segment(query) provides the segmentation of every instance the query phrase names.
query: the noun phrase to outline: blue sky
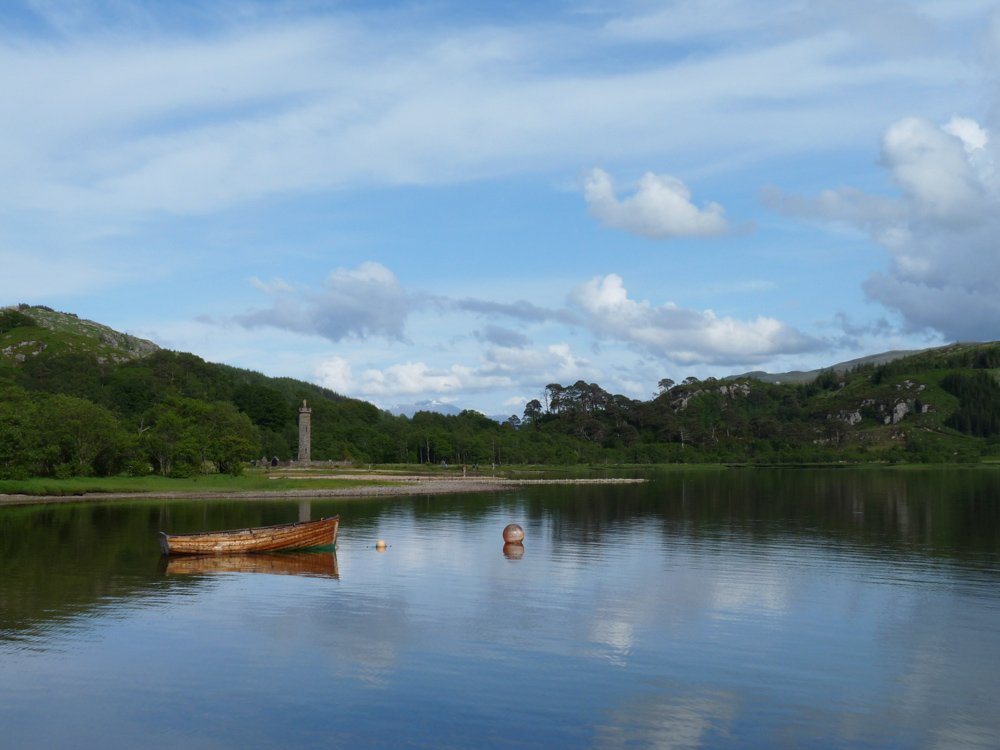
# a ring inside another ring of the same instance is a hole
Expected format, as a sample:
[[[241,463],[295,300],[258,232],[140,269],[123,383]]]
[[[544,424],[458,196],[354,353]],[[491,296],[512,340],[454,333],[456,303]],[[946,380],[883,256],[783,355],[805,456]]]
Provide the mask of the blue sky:
[[[1000,3],[972,0],[885,2],[870,0],[431,3],[10,1],[0,7],[0,304],[47,304],[209,359],[316,382],[382,406],[434,398],[490,414],[517,413],[549,383],[585,380],[634,398],[649,398],[660,379],[811,368],[883,350],[1000,338],[1000,180],[997,170]]]

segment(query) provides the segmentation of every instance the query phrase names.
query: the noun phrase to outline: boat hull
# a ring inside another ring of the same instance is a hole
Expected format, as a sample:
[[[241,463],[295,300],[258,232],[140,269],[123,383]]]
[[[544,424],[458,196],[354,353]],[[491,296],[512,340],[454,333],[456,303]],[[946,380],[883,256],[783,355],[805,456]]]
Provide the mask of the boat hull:
[[[339,516],[324,519],[264,527],[224,531],[206,532],[184,535],[170,535],[160,532],[159,539],[161,550],[164,555],[183,554],[192,554],[196,555],[268,552],[335,545],[339,526]]]

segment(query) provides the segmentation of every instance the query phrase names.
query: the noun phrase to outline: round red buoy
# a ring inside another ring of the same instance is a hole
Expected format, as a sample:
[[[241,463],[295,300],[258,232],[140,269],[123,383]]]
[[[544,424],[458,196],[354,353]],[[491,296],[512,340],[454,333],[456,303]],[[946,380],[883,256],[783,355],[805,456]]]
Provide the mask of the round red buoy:
[[[517,544],[522,543],[524,536],[524,530],[519,524],[510,524],[503,530],[503,537],[505,542],[513,544]]]

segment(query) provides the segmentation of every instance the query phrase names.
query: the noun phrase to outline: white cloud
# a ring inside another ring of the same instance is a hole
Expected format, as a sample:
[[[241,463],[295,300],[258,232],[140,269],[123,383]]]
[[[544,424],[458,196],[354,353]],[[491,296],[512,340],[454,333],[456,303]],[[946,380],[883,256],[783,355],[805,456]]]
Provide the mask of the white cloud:
[[[962,142],[967,153],[972,153],[985,147],[989,141],[987,133],[975,120],[954,116],[950,122],[943,127],[944,131],[959,138]]]
[[[815,351],[826,347],[824,342],[808,336],[773,318],[760,317],[752,321],[742,321],[727,317],[718,317],[710,310],[699,312],[670,303],[658,307],[629,299],[620,276],[610,274],[579,285],[570,294],[570,302],[586,315],[586,324],[595,334],[635,344],[656,357],[668,359],[678,363],[744,364],[761,362],[776,355]]]
[[[922,118],[905,118],[889,127],[884,134],[882,148],[882,162],[915,210],[941,222],[967,222],[982,217],[984,190],[968,158],[967,142]],[[956,128],[961,132],[969,128]]]
[[[1000,235],[1000,185],[996,176],[997,144],[989,132],[972,119],[956,117],[943,127],[921,118],[906,118],[888,126],[883,137],[881,162],[901,194],[890,198],[850,188],[826,191],[814,199],[786,195],[773,188],[761,193],[766,205],[785,214],[843,222],[862,228],[889,253],[889,270],[873,272],[862,286],[868,298],[900,313],[909,331],[936,331],[951,339],[994,339],[1000,337],[1000,254],[997,250],[997,239]]]
[[[589,206],[589,212],[608,226],[650,239],[663,239],[671,237],[720,235],[730,231],[722,206],[713,202],[700,209],[691,203],[691,193],[681,180],[671,176],[647,173],[639,180],[637,192],[620,202],[615,194],[616,186],[612,176],[600,169],[593,169],[584,180],[584,196]]]
[[[449,371],[432,369],[422,362],[408,362],[404,364],[393,365],[385,370],[365,370],[362,376],[361,392],[373,395],[415,394],[428,392],[445,393],[460,390],[463,384],[460,375],[462,368],[455,366]]]
[[[763,316],[747,321],[681,307],[671,303],[657,307],[630,299],[620,276],[611,274],[580,284],[570,291],[567,308],[541,308],[526,302],[503,304],[468,298],[460,300],[408,293],[388,268],[369,261],[353,271],[337,268],[320,291],[292,287],[278,278],[265,283],[253,278],[250,283],[273,298],[271,307],[230,319],[245,328],[269,327],[343,342],[337,353],[315,366],[313,376],[324,386],[348,395],[381,399],[420,395],[437,398],[451,394],[493,393],[498,406],[518,392],[533,391],[547,383],[583,380],[633,394],[647,394],[657,376],[653,370],[641,374],[626,360],[651,355],[656,362],[671,361],[684,364],[758,364],[766,359],[826,349],[829,343],[806,335],[780,321]],[[488,317],[492,321],[508,316],[550,343],[536,344],[526,335],[491,322],[469,337],[468,312]],[[589,337],[575,346],[592,349],[592,358],[582,356],[565,340],[552,342],[553,337],[571,336],[587,331],[602,342],[599,346]],[[418,340],[403,339],[403,326],[410,312],[421,309],[414,326]],[[453,325],[463,332],[444,347],[433,336]],[[463,342],[472,339],[482,344],[478,352],[462,351]],[[395,341],[412,347],[402,365]],[[384,351],[375,350],[370,339],[376,335],[387,341]],[[630,352],[623,361],[622,348]]]
[[[248,280],[251,286],[269,295],[277,293],[294,294],[295,290],[292,285],[277,277],[273,278],[269,284],[262,281],[256,277],[252,277]]]
[[[315,365],[313,375],[316,382],[341,394],[372,399],[385,403],[402,396],[414,397],[421,396],[443,400],[450,394],[466,397],[477,394],[498,392],[505,389],[537,389],[550,382],[573,382],[579,379],[602,380],[602,370],[573,352],[567,343],[557,343],[541,349],[508,348],[492,346],[481,353],[475,366],[455,364],[447,367],[436,367],[423,361],[409,361],[380,368],[367,367],[357,374],[348,357],[332,356]],[[516,397],[503,402],[503,407],[524,403],[527,399]]]
[[[318,335],[336,342],[348,337],[363,339],[373,336],[382,336],[388,339],[404,340],[404,327],[407,316],[417,303],[406,293],[393,273],[377,262],[367,261],[352,271],[341,267],[330,273],[322,289],[316,291],[306,288],[296,289],[278,278],[268,285],[255,278],[251,279],[250,284],[275,298],[270,308],[233,316],[233,321],[246,328],[268,326],[305,334]]]
[[[350,363],[346,359],[339,357],[333,357],[317,364],[314,368],[314,376],[317,383],[323,386],[343,395],[350,395],[354,392],[355,384]]]
[[[568,343],[560,342],[548,346],[543,349],[525,349],[494,346],[483,352],[480,372],[508,378],[511,383],[528,386],[553,382],[568,382],[580,379],[592,380],[602,377],[601,369],[588,360],[574,353]]]
[[[509,378],[488,375],[471,368],[455,365],[447,369],[436,369],[423,362],[409,362],[389,366],[384,369],[365,369],[357,377],[353,373],[353,368],[345,358],[334,357],[317,364],[313,372],[316,382],[339,393],[358,397],[393,398],[398,396],[439,395],[460,392],[472,392],[489,388],[506,387],[512,385]]]

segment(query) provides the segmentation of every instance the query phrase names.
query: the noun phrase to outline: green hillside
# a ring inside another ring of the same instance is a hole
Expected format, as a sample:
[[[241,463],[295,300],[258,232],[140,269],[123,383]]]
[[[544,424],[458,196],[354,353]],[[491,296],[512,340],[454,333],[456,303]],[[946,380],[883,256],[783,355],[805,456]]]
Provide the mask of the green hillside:
[[[721,380],[661,381],[661,393],[649,400],[634,400],[581,381],[571,385],[548,384],[543,400],[529,402],[522,416],[501,424],[470,410],[454,416],[419,411],[413,418],[392,416],[370,404],[300,381],[207,362],[194,355],[164,350],[153,344],[47,308],[25,306],[0,311],[0,477],[164,474],[183,477],[209,470],[239,474],[246,460],[263,456],[289,460],[297,453],[297,409],[306,398],[313,409],[313,460],[353,460],[371,463],[637,464],[669,462],[755,464],[989,462],[1000,458],[1000,343],[963,343],[889,359],[876,355],[845,370],[826,369],[809,383],[767,383],[750,376]]]

